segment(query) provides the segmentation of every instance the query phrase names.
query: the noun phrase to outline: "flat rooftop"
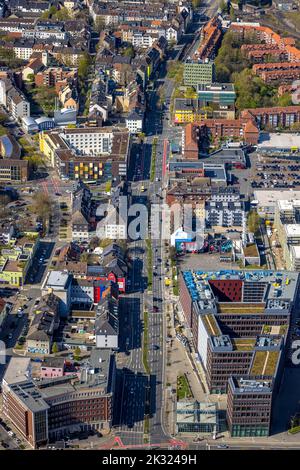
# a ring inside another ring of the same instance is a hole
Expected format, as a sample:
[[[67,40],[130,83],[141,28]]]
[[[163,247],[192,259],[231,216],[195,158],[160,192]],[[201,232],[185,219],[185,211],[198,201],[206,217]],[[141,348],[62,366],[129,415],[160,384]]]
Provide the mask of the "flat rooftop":
[[[235,91],[234,86],[232,83],[214,83],[210,84],[198,84],[197,89],[198,93],[201,92],[231,92],[231,93]]]
[[[250,375],[257,376],[273,376],[275,373],[280,353],[279,351],[256,351],[254,357],[250,371]]]
[[[272,381],[263,379],[252,379],[250,376],[246,378],[229,378],[229,382],[234,385],[235,392],[248,394],[251,393],[271,393],[272,389]]]
[[[287,224],[283,226],[285,227],[284,228],[285,232],[288,237],[299,237],[300,235],[300,224]]]
[[[19,382],[28,379],[28,373],[30,370],[30,365],[31,359],[23,357],[12,357],[9,362],[4,376],[4,380],[7,384],[11,384]]]
[[[200,317],[202,320],[208,333],[212,336],[217,336],[222,334],[220,329],[218,325],[214,316],[215,315],[211,315],[207,314],[209,315],[201,315],[201,317]]]
[[[63,289],[67,287],[68,282],[70,282],[70,277],[68,272],[66,271],[50,271],[49,275],[46,281],[46,287],[61,288]]]
[[[220,302],[219,307],[220,311],[233,310],[239,311],[243,313],[244,309],[249,310],[263,311],[263,305],[265,304],[266,308],[271,309],[277,308],[282,310],[287,309],[290,301],[294,299],[299,274],[297,272],[262,270],[231,270],[211,271],[190,270],[181,272],[192,300],[199,303],[202,302],[201,309],[207,309],[216,307],[215,296],[209,282],[221,280],[230,281],[238,280],[243,282],[244,286],[249,283],[255,283],[256,286],[262,283],[265,287],[265,293],[264,298],[260,301],[255,303],[251,302]]]
[[[235,339],[231,339],[233,346],[234,350],[237,351],[253,351],[256,341],[256,338],[233,338]]]
[[[258,257],[259,255],[258,249],[256,243],[252,243],[250,244],[249,244],[243,248],[244,256],[247,257]]]
[[[258,190],[254,191],[254,198],[258,203],[260,207],[266,206],[275,207],[279,200],[289,200],[291,201],[300,200],[300,190],[271,190]]]
[[[257,146],[258,151],[264,149],[269,150],[267,149],[272,149],[280,151],[285,150],[296,150],[300,149],[300,136],[290,133],[262,133],[260,136],[259,142]]]

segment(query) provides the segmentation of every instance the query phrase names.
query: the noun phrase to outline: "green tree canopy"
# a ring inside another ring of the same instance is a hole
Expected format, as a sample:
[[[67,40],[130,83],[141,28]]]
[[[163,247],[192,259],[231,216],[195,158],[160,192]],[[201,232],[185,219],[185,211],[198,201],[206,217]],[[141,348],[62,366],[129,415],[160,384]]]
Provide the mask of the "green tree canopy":
[[[255,210],[251,210],[248,215],[247,224],[248,224],[248,228],[250,232],[257,233],[259,229],[260,225],[260,218],[258,214]]]

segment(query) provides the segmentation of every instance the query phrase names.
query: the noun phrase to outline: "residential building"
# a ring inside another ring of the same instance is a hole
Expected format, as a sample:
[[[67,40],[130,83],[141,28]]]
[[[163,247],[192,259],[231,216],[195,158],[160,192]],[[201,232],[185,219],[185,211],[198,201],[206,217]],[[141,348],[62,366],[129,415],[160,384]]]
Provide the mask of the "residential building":
[[[186,125],[184,133],[183,152],[185,158],[198,160],[201,142],[211,140],[216,143],[226,140],[231,140],[236,139],[249,145],[256,145],[259,137],[259,131],[255,122],[251,119],[222,120],[210,119],[205,119],[197,123],[191,123]]]
[[[0,80],[0,103],[10,112],[12,117],[16,120],[20,120],[24,117],[30,117],[30,104],[21,91],[8,79],[3,79],[5,80]]]
[[[59,324],[59,307],[60,299],[51,293],[43,297],[39,303],[38,307],[35,310],[34,314],[26,340],[26,349],[28,353],[51,354],[52,350],[52,345],[53,335]]]
[[[284,128],[290,128],[296,123],[300,123],[300,106],[288,106],[286,107],[278,107],[247,109],[243,110],[241,114],[242,118],[250,117],[254,118],[260,129],[267,128],[275,129],[283,127]]]
[[[8,285],[11,287],[20,287],[24,285],[27,273],[32,264],[33,259],[39,243],[38,240],[33,241],[25,237],[15,239],[11,239],[10,244],[1,250],[0,265],[0,283]]]
[[[60,299],[59,306],[59,310],[60,316],[65,317],[68,315],[70,309],[71,303],[71,285],[72,279],[70,274],[66,271],[49,271],[46,277],[42,286],[42,294],[46,295],[51,292]]]
[[[109,296],[104,298],[98,303],[96,312],[95,327],[96,347],[108,349],[118,349],[119,321],[119,312],[118,301],[114,298]]]
[[[243,227],[246,220],[245,210],[243,202],[241,201],[239,192],[233,191],[231,187],[225,188],[222,187],[212,192],[211,197],[205,201],[205,218],[206,226],[211,227],[217,226],[222,227]]]
[[[133,134],[137,134],[143,131],[143,116],[138,113],[134,111],[133,110],[126,118],[126,128]]]

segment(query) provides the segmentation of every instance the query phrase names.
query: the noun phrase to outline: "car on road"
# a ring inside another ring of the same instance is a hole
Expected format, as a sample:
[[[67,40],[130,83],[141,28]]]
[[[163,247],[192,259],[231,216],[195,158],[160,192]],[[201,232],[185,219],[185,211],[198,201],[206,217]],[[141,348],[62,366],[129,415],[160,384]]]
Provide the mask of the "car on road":
[[[221,444],[217,446],[217,448],[222,449],[227,449],[229,446],[226,444]]]
[[[1,446],[6,449],[9,448],[9,443],[8,445],[5,441],[1,441]]]

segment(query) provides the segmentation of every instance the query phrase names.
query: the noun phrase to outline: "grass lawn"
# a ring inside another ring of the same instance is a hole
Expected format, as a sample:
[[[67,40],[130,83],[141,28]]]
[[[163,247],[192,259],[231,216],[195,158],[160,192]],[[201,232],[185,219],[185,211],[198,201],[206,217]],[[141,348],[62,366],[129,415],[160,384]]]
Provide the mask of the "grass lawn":
[[[147,268],[148,284],[148,288],[150,291],[152,287],[153,273],[153,269],[152,264],[153,260],[152,253],[152,247],[151,240],[146,238],[147,261]]]
[[[189,384],[185,375],[184,375],[177,377],[177,400],[179,400],[187,398],[191,398],[192,396],[191,390]]]
[[[150,370],[148,360],[148,313],[146,310],[144,313],[144,321],[143,340],[143,364],[145,369],[145,373],[150,374]]]
[[[152,149],[151,160],[150,177],[151,182],[153,182],[154,181],[156,164],[156,154],[157,138],[154,138],[153,140]]]

